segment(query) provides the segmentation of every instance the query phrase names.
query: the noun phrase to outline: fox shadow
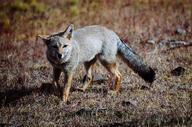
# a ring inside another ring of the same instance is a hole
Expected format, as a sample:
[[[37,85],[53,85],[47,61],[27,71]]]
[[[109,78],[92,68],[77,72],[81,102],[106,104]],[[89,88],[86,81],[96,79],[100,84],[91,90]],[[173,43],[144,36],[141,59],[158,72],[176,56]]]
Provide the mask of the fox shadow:
[[[54,91],[52,86],[51,83],[42,83],[40,87],[34,87],[28,88],[24,87],[20,88],[7,90],[3,92],[0,92],[0,109],[3,106],[9,106],[9,104],[12,104],[12,106],[15,106],[18,100],[22,98],[23,97],[31,95],[33,93],[38,93],[43,94],[48,96],[49,95],[54,94]]]
[[[2,92],[0,92],[0,109],[3,106],[9,106],[10,103],[11,105],[12,106],[16,106],[16,105],[18,101],[19,100],[23,97],[31,95],[34,93],[43,94],[46,96],[53,95],[55,94],[54,91],[53,87],[51,83],[42,83],[40,87],[32,87],[28,88],[24,86],[20,88],[10,89],[6,90]],[[94,89],[88,89],[87,92],[105,93],[106,95],[107,91],[107,90],[98,89],[92,88]],[[77,88],[71,87],[70,91],[71,93],[76,91],[83,92],[83,91]],[[60,90],[61,94],[63,90],[64,89],[62,85]],[[58,97],[61,98],[62,94]]]

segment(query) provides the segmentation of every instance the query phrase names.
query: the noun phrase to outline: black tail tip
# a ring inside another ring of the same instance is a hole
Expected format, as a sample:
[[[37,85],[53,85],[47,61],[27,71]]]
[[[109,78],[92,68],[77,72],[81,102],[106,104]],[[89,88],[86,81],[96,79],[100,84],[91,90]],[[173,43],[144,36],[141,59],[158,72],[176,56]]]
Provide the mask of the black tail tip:
[[[156,76],[155,72],[151,67],[150,70],[148,72],[142,73],[141,77],[147,82],[151,83],[155,80],[155,76]]]

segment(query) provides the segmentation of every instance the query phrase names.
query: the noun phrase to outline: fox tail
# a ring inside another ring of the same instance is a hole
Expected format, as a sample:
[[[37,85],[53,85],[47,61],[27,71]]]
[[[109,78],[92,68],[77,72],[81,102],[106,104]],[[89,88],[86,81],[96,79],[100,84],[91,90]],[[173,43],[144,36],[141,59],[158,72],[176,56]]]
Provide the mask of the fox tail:
[[[155,77],[155,73],[153,69],[146,63],[143,61],[141,57],[139,57],[139,55],[130,47],[124,42],[121,40],[119,41],[118,42],[118,53],[122,58],[128,65],[129,67],[146,81],[150,83],[152,83],[154,81]]]

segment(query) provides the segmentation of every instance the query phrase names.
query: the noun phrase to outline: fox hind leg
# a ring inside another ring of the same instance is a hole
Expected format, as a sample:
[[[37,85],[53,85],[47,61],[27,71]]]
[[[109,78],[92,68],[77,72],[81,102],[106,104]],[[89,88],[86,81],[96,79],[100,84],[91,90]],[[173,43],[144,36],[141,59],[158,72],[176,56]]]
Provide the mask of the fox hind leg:
[[[116,63],[112,63],[102,62],[102,63],[107,69],[107,70],[117,77],[116,83],[116,87],[114,92],[117,93],[119,91],[122,78],[122,76],[118,69],[116,65]]]
[[[115,74],[117,78],[116,84],[115,93],[117,93],[119,91],[122,78],[122,76],[118,69],[116,68],[118,67],[112,69],[112,71],[114,71]],[[114,69],[115,70],[113,70],[113,69]]]
[[[88,62],[85,62],[84,64],[86,71],[86,75],[84,76],[83,83],[84,85],[82,89],[84,91],[87,89],[92,82],[93,78],[93,73],[94,63],[96,62],[96,58],[94,58],[94,59]]]

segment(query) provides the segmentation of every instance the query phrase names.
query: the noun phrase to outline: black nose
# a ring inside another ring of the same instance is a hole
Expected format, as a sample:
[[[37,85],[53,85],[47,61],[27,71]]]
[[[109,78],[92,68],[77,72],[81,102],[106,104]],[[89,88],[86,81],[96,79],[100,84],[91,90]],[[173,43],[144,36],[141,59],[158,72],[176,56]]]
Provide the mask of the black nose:
[[[61,59],[62,58],[62,54],[57,54],[58,58]]]

